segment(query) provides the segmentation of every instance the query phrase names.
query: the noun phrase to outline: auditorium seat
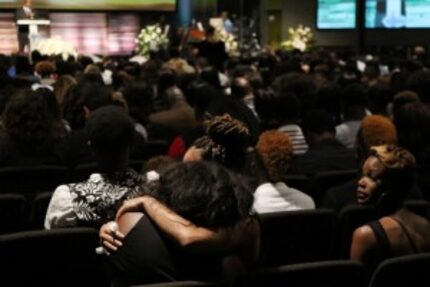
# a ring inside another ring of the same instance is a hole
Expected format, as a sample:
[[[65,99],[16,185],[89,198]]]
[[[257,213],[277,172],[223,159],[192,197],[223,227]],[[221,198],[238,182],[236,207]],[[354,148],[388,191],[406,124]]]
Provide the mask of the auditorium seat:
[[[53,191],[58,185],[70,182],[69,181],[69,168],[62,166],[56,166],[42,165],[44,166],[20,167],[10,167],[0,168],[0,193],[17,193],[25,195],[29,198],[33,198],[38,193],[42,192]]]
[[[369,287],[401,286],[416,287],[423,287],[430,286],[429,265],[430,267],[430,253],[425,253],[421,254],[417,254],[398,257],[385,260],[376,269],[372,277]]]
[[[341,171],[334,171],[322,172],[315,175],[311,180],[309,187],[309,193],[315,201],[317,207],[321,207],[321,202],[325,195],[326,191],[332,187],[345,183],[357,177],[357,170],[343,170]]]
[[[20,231],[24,228],[26,215],[26,200],[25,196],[18,194],[0,194],[0,234],[2,234]]]
[[[44,222],[46,214],[47,209],[49,205],[53,192],[47,192],[45,193],[41,193],[37,195],[36,196],[33,200],[30,210],[29,227],[29,229],[43,229],[44,227]]]
[[[276,266],[295,263],[328,260],[333,258],[333,252],[335,237],[335,232],[336,216],[333,210],[318,209],[316,210],[311,210],[291,211],[263,214],[259,216],[261,227],[262,240],[261,245],[261,266]]]
[[[274,287],[283,286],[293,287],[312,286],[349,287],[362,287],[366,286],[365,269],[361,263],[353,261],[330,261],[307,263],[288,265],[253,271],[236,285],[241,286],[247,286],[251,287],[256,286]]]
[[[110,282],[109,273],[105,264],[106,257],[95,254],[95,249],[99,243],[98,230],[87,228],[70,228],[66,229],[32,231],[22,232],[0,236],[0,263],[2,267],[2,275],[0,279],[0,285],[5,286],[80,286],[108,287]]]

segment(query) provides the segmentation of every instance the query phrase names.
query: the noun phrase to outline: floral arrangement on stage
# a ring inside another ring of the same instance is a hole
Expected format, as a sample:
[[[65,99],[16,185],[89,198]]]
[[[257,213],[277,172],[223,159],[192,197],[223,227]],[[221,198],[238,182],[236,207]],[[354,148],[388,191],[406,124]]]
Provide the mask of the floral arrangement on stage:
[[[226,51],[230,56],[237,56],[239,53],[239,46],[238,42],[236,38],[233,34],[226,32],[228,31],[217,29],[216,31],[218,39],[225,43]]]
[[[137,47],[136,48],[137,54],[147,57],[151,51],[156,52],[167,48],[169,40],[166,34],[159,25],[149,25],[141,30],[136,40]]]
[[[310,28],[299,24],[296,28],[290,27],[288,30],[288,39],[281,44],[281,48],[288,51],[297,50],[304,52],[309,50],[315,43],[314,36]]]
[[[77,52],[71,44],[64,41],[60,39],[54,38],[48,38],[46,39],[42,39],[36,42],[34,48],[34,50],[36,50],[43,55],[51,56],[60,55],[61,55],[64,60],[65,60],[70,56],[72,56],[77,57],[78,53]]]

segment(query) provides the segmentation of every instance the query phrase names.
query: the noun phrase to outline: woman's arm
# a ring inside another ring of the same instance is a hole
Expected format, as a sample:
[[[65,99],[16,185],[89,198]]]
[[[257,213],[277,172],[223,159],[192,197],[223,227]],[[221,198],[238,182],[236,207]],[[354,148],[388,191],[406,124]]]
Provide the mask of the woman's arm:
[[[197,226],[188,220],[182,217],[154,198],[149,196],[145,196],[126,201],[117,214],[117,219],[126,212],[131,211],[142,211],[153,220],[162,231],[182,247],[193,253],[207,253],[224,251],[228,251],[234,249],[238,249],[242,257],[246,258],[246,262],[253,262],[258,258],[259,250],[260,229],[257,221],[253,219],[248,219],[242,222],[233,227],[214,230]]]
[[[356,229],[353,234],[352,239],[350,255],[350,259],[359,261],[364,262],[367,260],[370,250],[377,244],[375,235],[369,225],[365,225]]]

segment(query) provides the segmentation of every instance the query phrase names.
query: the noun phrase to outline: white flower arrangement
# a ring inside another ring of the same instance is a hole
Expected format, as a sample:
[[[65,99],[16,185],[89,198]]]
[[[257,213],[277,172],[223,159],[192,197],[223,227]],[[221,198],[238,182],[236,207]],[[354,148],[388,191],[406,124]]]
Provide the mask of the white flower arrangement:
[[[281,43],[281,48],[289,51],[297,49],[303,52],[308,51],[314,44],[314,36],[310,28],[300,24],[296,28],[290,27],[288,30],[288,39]]]
[[[167,35],[163,32],[161,27],[158,25],[149,25],[141,30],[136,40],[137,47],[136,48],[136,52],[140,55],[147,57],[152,50],[156,52],[167,48],[169,41]]]
[[[236,38],[233,34],[226,32],[228,31],[217,29],[216,32],[218,39],[225,43],[226,52],[231,56],[237,56],[239,52],[238,48],[240,47]]]
[[[78,53],[77,52],[71,44],[67,42],[57,38],[48,38],[46,39],[42,39],[36,42],[34,48],[34,50],[36,50],[43,55],[51,56],[60,55],[61,55],[64,60],[65,60],[70,56],[77,57]]]

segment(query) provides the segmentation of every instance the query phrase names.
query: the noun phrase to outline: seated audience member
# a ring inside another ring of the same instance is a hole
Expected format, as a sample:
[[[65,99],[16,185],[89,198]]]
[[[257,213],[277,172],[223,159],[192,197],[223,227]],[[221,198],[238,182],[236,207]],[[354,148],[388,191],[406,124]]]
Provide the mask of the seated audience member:
[[[104,223],[115,218],[116,211],[121,205],[123,201],[142,194],[144,181],[140,175],[128,168],[129,153],[135,135],[133,122],[120,107],[108,106],[94,111],[89,118],[85,129],[88,136],[88,143],[100,169],[100,173],[92,174],[87,181],[58,186],[55,191],[48,208],[45,220],[45,229],[76,226],[90,226],[99,227]]]
[[[85,128],[87,118],[95,111],[99,108],[113,104],[113,100],[111,92],[107,87],[97,84],[81,84],[70,89],[65,101],[66,106],[64,110],[65,119],[69,122],[73,131],[65,137],[61,145],[59,145],[56,151],[58,156],[64,164],[70,167],[74,167],[80,164],[95,162],[95,159],[88,144],[88,135]],[[145,141],[143,137],[136,132],[133,143],[131,147],[130,156],[133,159],[140,159],[144,157],[144,152]]]
[[[341,102],[343,118],[344,122],[336,127],[336,138],[349,149],[353,149],[356,141],[356,137],[360,126],[361,120],[365,117],[366,113],[365,104],[366,106],[366,96],[364,88],[361,84],[351,84],[343,89],[342,94]]]
[[[329,113],[323,110],[311,110],[304,117],[302,126],[303,126],[306,140],[309,145],[308,151],[303,155],[297,157],[292,166],[292,172],[301,174],[314,175],[319,172],[339,170],[353,169],[357,168],[357,164],[354,152],[348,149],[335,138],[335,125]]]
[[[300,117],[300,101],[294,93],[279,93],[277,97],[276,96],[274,100],[276,117],[278,122],[280,125],[278,130],[288,135],[292,142],[294,147],[293,151],[295,155],[304,154],[308,149],[308,145],[306,141],[301,128],[298,124]]]
[[[409,103],[398,110],[394,115],[394,122],[397,129],[399,140],[399,145],[409,150],[415,157],[417,161],[417,167],[418,185],[420,186],[424,199],[430,200],[430,194],[429,190],[430,184],[429,176],[430,172],[430,110],[429,106],[419,102]]]
[[[118,282],[129,284],[141,284],[154,282],[180,280],[200,280],[219,279],[222,268],[233,267],[232,262],[249,266],[257,261],[259,253],[259,240],[260,232],[258,222],[250,216],[253,198],[251,191],[245,187],[235,175],[215,163],[201,162],[173,164],[160,173],[159,186],[151,193],[156,197],[144,196],[126,202],[117,213],[119,232],[109,232],[111,222],[102,227],[100,233],[104,246],[113,252],[111,258]]]
[[[60,77],[59,77],[55,83],[53,85],[54,93],[56,97],[57,101],[60,106],[63,106],[64,98],[70,88],[78,84],[75,78],[69,75],[64,75]]]
[[[396,94],[393,99],[392,106],[392,115],[391,113],[392,118],[395,118],[397,113],[399,112],[402,107],[409,103],[415,103],[420,101],[419,97],[418,96],[415,92],[407,91],[403,91]]]
[[[193,108],[187,103],[184,95],[180,89],[176,86],[174,86],[169,88],[161,95],[166,105],[166,109],[153,113],[149,117],[149,123],[174,131],[176,135],[185,130],[191,129],[197,125],[197,124]]]
[[[54,110],[58,110],[53,93],[45,89],[40,89],[36,91],[23,90],[11,96],[6,105],[2,120],[3,128],[0,133],[0,166],[21,166],[51,164],[59,164],[60,160],[56,157],[54,152],[55,148],[60,142],[64,132],[59,116]]]
[[[255,164],[254,168],[259,186],[257,188],[254,194],[254,210],[259,214],[264,213],[293,210],[308,209],[315,209],[315,204],[311,197],[296,189],[287,186],[282,180],[287,174],[293,155],[293,148],[291,140],[285,134],[278,131],[267,131],[261,134],[256,147]]]
[[[368,154],[372,146],[387,144],[397,144],[397,133],[394,124],[386,117],[376,115],[374,116],[368,116],[364,118],[357,136],[357,140],[356,149],[358,164],[362,165]],[[356,204],[356,200],[357,180],[353,178],[353,180],[338,186],[332,188],[327,191],[322,202],[322,207],[329,208],[339,211],[347,205]]]
[[[389,116],[388,106],[394,95],[392,88],[389,85],[377,83],[368,89],[368,94],[369,108],[372,114],[376,114],[384,116]]]
[[[191,161],[212,160],[230,169],[232,169],[238,172],[244,172],[246,165],[247,149],[250,145],[250,137],[249,130],[244,123],[231,117],[230,115],[226,114],[221,116],[215,116],[207,122],[206,135],[196,140],[192,146],[188,150],[185,154],[183,160],[187,162]]]
[[[55,73],[56,67],[55,69],[55,64],[49,61],[42,61],[37,63],[35,67],[35,71],[37,75],[40,79],[40,84],[35,84],[32,86],[34,90],[35,89],[42,87],[52,90],[53,90],[53,85],[55,82]]]
[[[429,220],[414,213],[403,207],[403,202],[414,184],[415,176],[415,159],[411,153],[400,147],[386,145],[371,148],[370,155],[364,163],[361,177],[358,182],[357,199],[359,204],[371,206],[376,209],[379,219],[360,227],[354,231],[351,248],[351,259],[362,261],[371,272],[382,260],[393,257],[430,251],[430,224]]]

